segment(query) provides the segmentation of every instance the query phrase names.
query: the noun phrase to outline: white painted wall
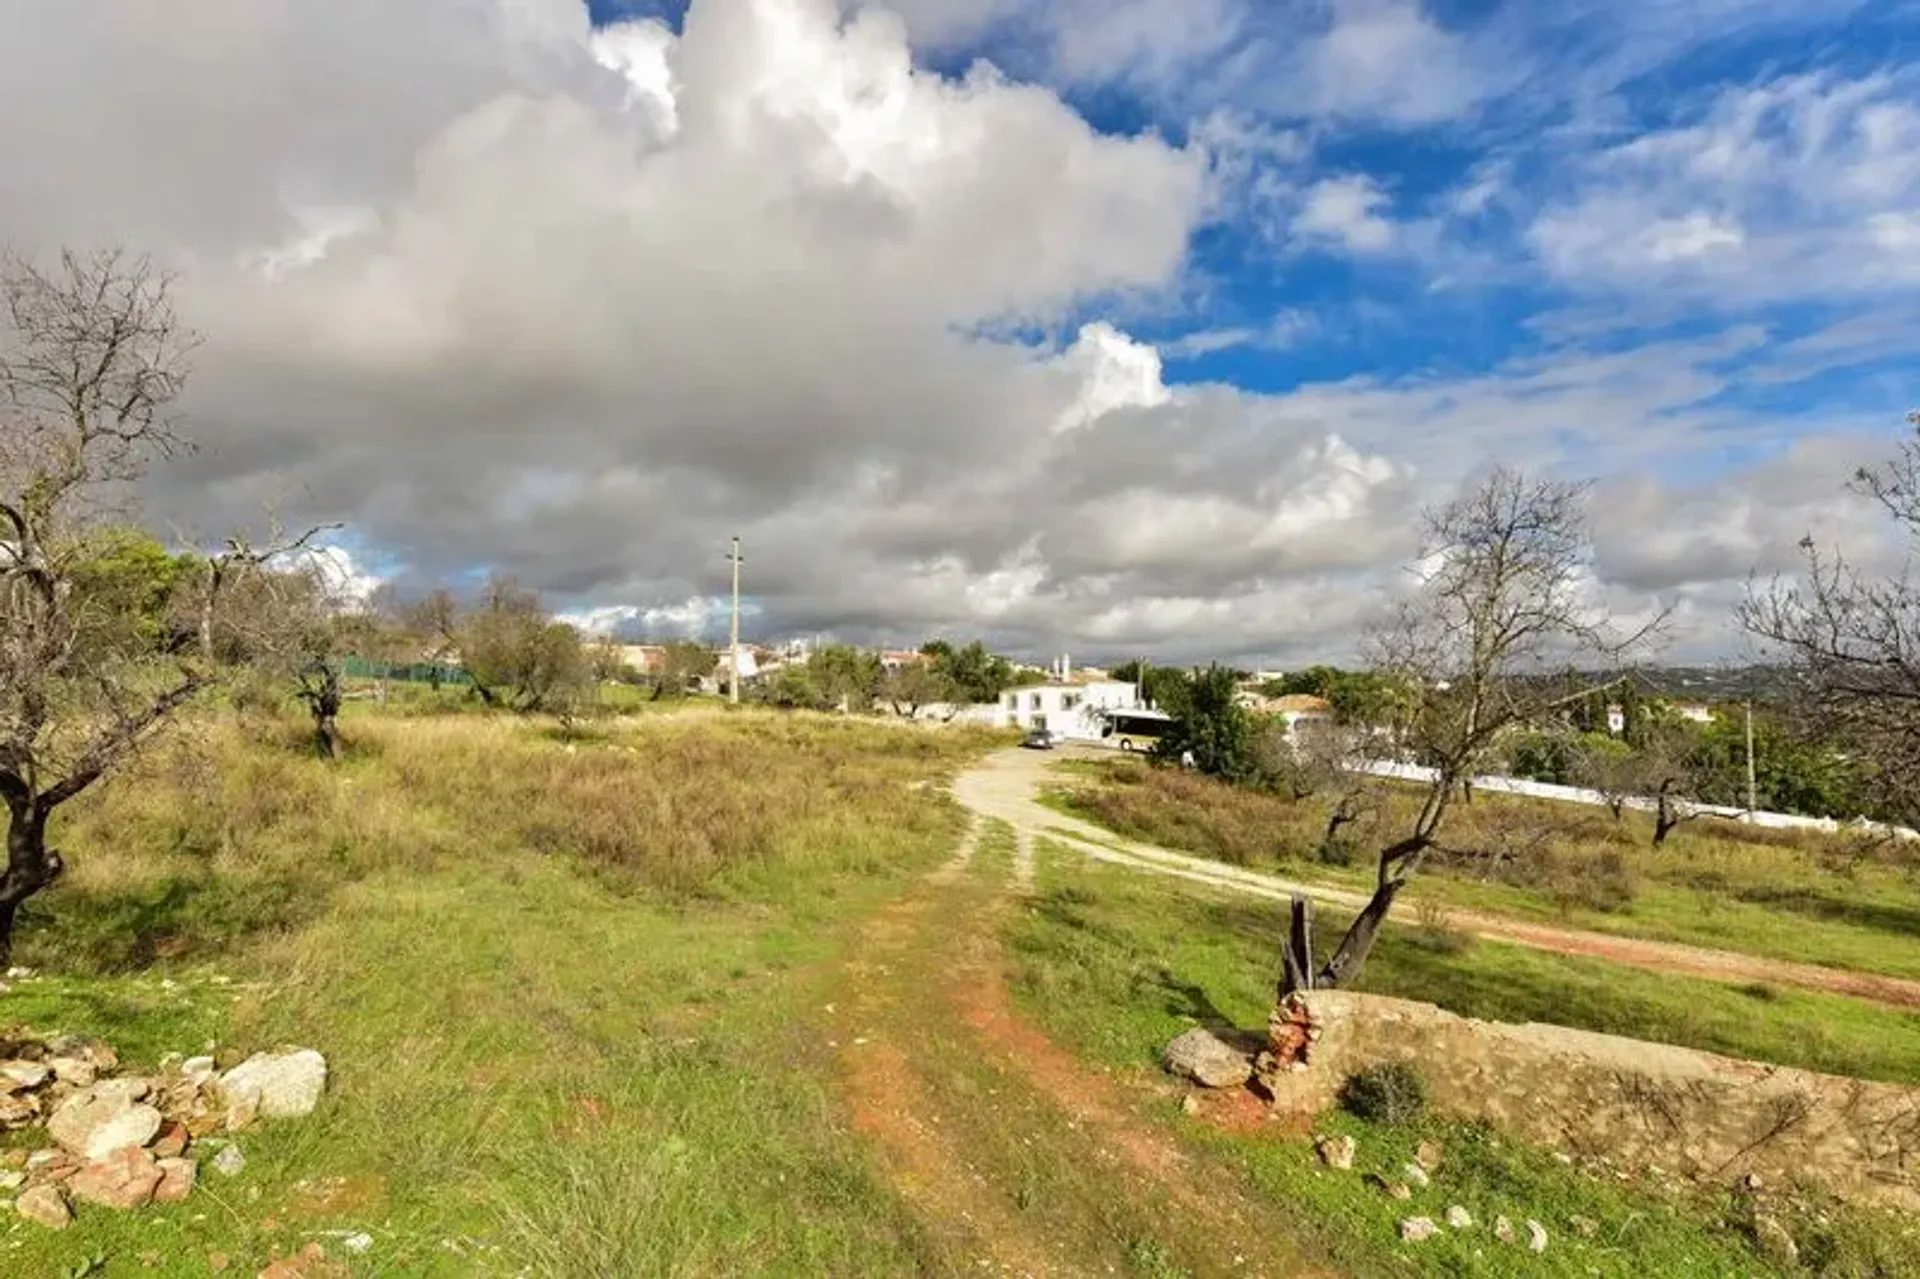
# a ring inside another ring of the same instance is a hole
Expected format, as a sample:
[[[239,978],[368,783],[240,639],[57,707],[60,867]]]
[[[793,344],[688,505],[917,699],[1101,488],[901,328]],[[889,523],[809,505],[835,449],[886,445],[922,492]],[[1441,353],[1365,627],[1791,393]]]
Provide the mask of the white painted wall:
[[[1116,681],[1077,685],[1048,684],[1008,690],[999,703],[999,724],[1028,730],[1043,727],[1065,740],[1100,741],[1104,725],[1104,712],[1142,708],[1136,684]]]
[[[1892,833],[1906,839],[1920,839],[1920,832],[1859,819],[1844,823],[1834,819],[1688,803],[1681,806],[1686,812],[1738,820],[1752,825],[1780,829],[1806,829],[1832,833],[1847,829]],[[1589,805],[1606,805],[1607,799],[1597,791],[1504,776],[1475,777],[1473,784],[1477,790]],[[1417,782],[1431,782],[1434,770],[1413,764],[1372,760],[1360,768],[1373,775]],[[1650,812],[1658,806],[1652,798],[1631,797],[1624,806]]]

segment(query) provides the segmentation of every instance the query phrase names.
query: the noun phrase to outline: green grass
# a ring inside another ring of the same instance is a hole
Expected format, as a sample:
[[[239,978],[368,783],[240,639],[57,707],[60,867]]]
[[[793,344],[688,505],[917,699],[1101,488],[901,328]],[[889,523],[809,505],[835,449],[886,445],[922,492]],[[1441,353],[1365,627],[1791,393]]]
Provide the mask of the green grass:
[[[1754,1254],[1725,1197],[1590,1174],[1478,1128],[1431,1120],[1406,1131],[1371,1127],[1344,1116],[1331,1116],[1322,1129],[1355,1133],[1362,1151],[1353,1174],[1323,1169],[1308,1143],[1190,1126],[1190,1136],[1229,1157],[1267,1193],[1296,1205],[1323,1231],[1327,1250],[1355,1273],[1719,1276],[1775,1273]],[[1271,1003],[1284,908],[1238,901],[1086,861],[1052,846],[1042,859],[1042,895],[1007,931],[1020,1005],[1062,1044],[1112,1068],[1157,1079],[1157,1055],[1168,1040],[1190,1025],[1261,1027]],[[1834,1000],[1803,1004],[1776,1018],[1781,1003],[1705,983],[1662,979],[1480,943],[1467,954],[1450,953],[1413,929],[1385,933],[1364,984],[1367,989],[1434,1000],[1472,1015],[1550,1020],[1620,1031],[1669,1029],[1676,1041],[1725,1050],[1769,1048],[1774,1058],[1817,1066],[1853,1061],[1886,1078],[1920,1078],[1920,1026]],[[1903,1274],[1920,1265],[1920,1244],[1909,1225],[1823,1203],[1826,1225],[1810,1213],[1793,1224],[1809,1250],[1824,1249],[1833,1274]],[[1432,1188],[1401,1204],[1364,1183],[1362,1173],[1396,1170],[1422,1137],[1442,1141],[1448,1159]],[[1469,1209],[1480,1226],[1418,1246],[1398,1244],[1397,1222],[1408,1215],[1441,1216],[1455,1202]],[[1495,1214],[1541,1220],[1554,1239],[1544,1258],[1494,1245],[1487,1234]],[[1795,1039],[1824,1024],[1833,1042],[1804,1051]],[[1592,1239],[1574,1230],[1576,1217],[1598,1223]]]
[[[819,1055],[818,970],[851,944],[853,923],[950,850],[961,815],[927,784],[979,749],[970,734],[916,734],[805,717],[648,718],[605,743],[567,748],[535,724],[481,717],[423,720],[363,715],[351,726],[356,755],[333,770],[246,722],[211,725],[194,760],[163,755],[76,814],[59,835],[74,865],[72,882],[48,897],[22,948],[45,973],[4,995],[7,1020],[105,1037],[135,1066],[217,1042],[234,1052],[289,1041],[320,1047],[334,1068],[331,1092],[318,1114],[243,1135],[248,1169],[231,1183],[209,1176],[186,1204],[125,1215],[86,1209],[63,1235],[0,1219],[0,1274],[47,1275],[101,1252],[111,1273],[207,1274],[213,1256],[246,1275],[316,1239],[340,1258],[339,1233],[364,1230],[375,1240],[355,1274],[913,1273],[929,1256],[921,1228],[845,1126]]]
[[[1920,1015],[1845,997],[1771,987],[1738,986],[1629,968],[1583,957],[1558,955],[1491,941],[1474,941],[1406,917],[1383,932],[1360,982],[1365,990],[1438,1004],[1462,1015],[1511,1022],[1540,1021],[1664,1042],[1831,1073],[1920,1085]],[[1033,918],[1050,924],[1050,946],[1066,946],[1091,970],[1127,973],[1129,1019],[1123,1032],[1105,1011],[1089,1035],[1120,1035],[1103,1048],[1107,1061],[1139,1063],[1140,1045],[1163,1043],[1182,1019],[1262,1025],[1270,1002],[1288,915],[1285,903],[1192,890],[1174,881],[1090,862],[1053,845],[1055,860],[1079,865],[1070,883],[1042,899]],[[1031,993],[1074,1006],[1079,992],[1041,990],[1047,980],[1075,981],[1069,966],[1053,977],[1029,977]],[[1333,945],[1348,921],[1340,912],[1320,910],[1315,922],[1322,947]],[[1178,971],[1167,956],[1182,956]]]
[[[1620,823],[1601,809],[1483,794],[1469,807],[1457,807],[1444,842],[1469,854],[1457,867],[1430,862],[1414,893],[1441,904],[1614,934],[1664,940],[1865,972],[1920,979],[1920,877],[1902,849],[1871,849],[1845,837],[1745,829],[1721,822],[1699,821],[1683,826],[1662,850],[1650,847],[1649,818],[1632,812]],[[1371,884],[1371,866],[1330,867],[1315,856],[1325,821],[1324,802],[1312,798],[1296,802],[1134,762],[1067,765],[1062,786],[1042,799],[1051,806],[1129,837],[1248,867],[1264,867],[1338,886],[1361,888]],[[1489,878],[1472,854],[1544,845],[1568,863],[1558,885],[1513,884]],[[1588,906],[1581,865],[1609,855],[1619,858],[1633,897],[1623,910]],[[1393,788],[1381,823],[1357,835],[1362,862],[1406,806],[1405,788]]]

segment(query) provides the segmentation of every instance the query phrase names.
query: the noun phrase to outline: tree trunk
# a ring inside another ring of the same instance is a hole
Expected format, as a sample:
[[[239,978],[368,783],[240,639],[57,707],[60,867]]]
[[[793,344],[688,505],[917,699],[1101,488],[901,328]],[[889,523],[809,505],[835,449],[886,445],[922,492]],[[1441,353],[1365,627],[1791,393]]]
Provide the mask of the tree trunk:
[[[1404,884],[1404,880],[1394,879],[1380,885],[1366,906],[1353,922],[1335,953],[1319,973],[1314,984],[1321,988],[1335,988],[1348,985],[1357,980],[1372,949],[1378,934]]]
[[[7,839],[8,859],[5,874],[0,876],[0,968],[10,962],[14,924],[19,906],[58,878],[63,867],[58,853],[45,847],[46,810],[33,800],[29,799],[23,803],[10,805]]]
[[[330,712],[316,711],[314,715],[316,747],[319,754],[325,759],[338,761],[342,756],[343,750],[335,716]]]
[[[1669,836],[1682,820],[1675,810],[1667,790],[1663,787],[1657,796],[1656,823],[1653,844],[1655,848],[1663,846]]]
[[[1283,956],[1283,980],[1278,994],[1282,1002],[1296,992],[1309,991],[1314,988],[1313,955],[1311,932],[1311,899],[1296,896],[1291,899],[1290,935]]]

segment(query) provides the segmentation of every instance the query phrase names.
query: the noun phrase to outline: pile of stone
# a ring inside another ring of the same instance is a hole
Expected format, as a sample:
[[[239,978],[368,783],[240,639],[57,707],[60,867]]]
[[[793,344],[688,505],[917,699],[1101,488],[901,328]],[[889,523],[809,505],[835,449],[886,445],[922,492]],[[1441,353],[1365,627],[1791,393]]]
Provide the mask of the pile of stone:
[[[1267,1046],[1252,1057],[1202,1028],[1186,1031],[1168,1044],[1162,1058],[1167,1071],[1208,1088],[1238,1088],[1253,1080],[1268,1097],[1276,1094],[1275,1080],[1282,1073],[1307,1070],[1311,1050],[1322,1034],[1305,999],[1291,998],[1283,1002],[1270,1014]]]
[[[245,1160],[229,1137],[261,1120],[306,1115],[316,1107],[325,1088],[328,1068],[322,1054],[306,1048],[256,1054],[223,1074],[212,1056],[169,1059],[155,1075],[120,1074],[117,1054],[106,1043],[70,1036],[43,1038],[11,1032],[0,1035],[0,1130],[44,1128],[51,1145],[35,1150],[15,1149],[0,1157],[0,1192],[16,1195],[13,1206],[20,1215],[55,1230],[67,1225],[75,1202],[122,1210],[185,1199],[196,1185],[200,1154],[217,1150],[211,1165],[225,1174],[237,1173]]]

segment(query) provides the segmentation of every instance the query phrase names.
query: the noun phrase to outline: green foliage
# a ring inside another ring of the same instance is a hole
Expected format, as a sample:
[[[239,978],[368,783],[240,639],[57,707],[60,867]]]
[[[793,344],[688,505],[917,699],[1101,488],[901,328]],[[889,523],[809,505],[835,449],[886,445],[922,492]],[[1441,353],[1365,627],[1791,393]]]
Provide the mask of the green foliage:
[[[754,698],[765,705],[784,710],[822,709],[826,703],[807,666],[790,666],[782,668],[760,679],[754,687]]]
[[[878,656],[844,644],[835,644],[822,647],[810,655],[806,664],[808,679],[819,701],[827,708],[836,708],[844,704],[848,710],[859,713],[870,710],[878,694],[885,672]]]
[[[108,648],[118,655],[164,642],[177,629],[173,609],[178,586],[195,570],[187,557],[173,556],[146,531],[136,528],[113,527],[93,532],[79,549],[70,579],[79,617],[86,619],[84,640],[97,651]]]
[[[1154,681],[1155,701],[1174,721],[1154,748],[1154,756],[1164,761],[1181,761],[1190,751],[1194,766],[1207,775],[1237,782],[1252,782],[1259,775],[1255,720],[1239,702],[1235,672],[1217,665],[1188,674],[1166,673],[1168,677]]]
[[[1550,784],[1571,786],[1588,785],[1596,762],[1623,759],[1632,753],[1625,742],[1606,733],[1603,729],[1597,732],[1529,731],[1516,735],[1508,745],[1508,767],[1513,776]]]
[[[655,687],[655,697],[683,697],[698,682],[712,675],[718,666],[719,655],[706,646],[682,640],[667,646]]]
[[[1029,681],[1021,678],[1007,659],[991,653],[981,641],[977,640],[957,649],[945,640],[934,640],[923,646],[922,652],[931,658],[933,670],[953,691],[958,701],[974,704],[996,703],[1007,689]]]
[[[1316,665],[1265,683],[1260,690],[1267,697],[1306,695],[1323,698],[1332,704],[1337,722],[1348,725],[1380,725],[1391,719],[1404,700],[1401,688],[1388,675],[1371,671],[1347,671],[1328,665]]]
[[[1410,1124],[1420,1117],[1426,1106],[1426,1087],[1424,1079],[1410,1064],[1392,1062],[1361,1070],[1347,1079],[1340,1094],[1341,1104],[1347,1111],[1368,1122],[1390,1127]]]
[[[489,583],[480,603],[460,624],[458,635],[461,663],[488,704],[500,703],[525,712],[548,709],[568,700],[589,678],[587,655],[576,630],[547,616],[535,594],[520,589],[510,581],[499,579]]]

